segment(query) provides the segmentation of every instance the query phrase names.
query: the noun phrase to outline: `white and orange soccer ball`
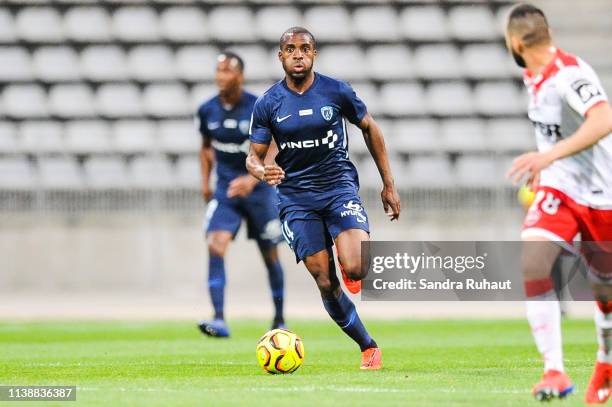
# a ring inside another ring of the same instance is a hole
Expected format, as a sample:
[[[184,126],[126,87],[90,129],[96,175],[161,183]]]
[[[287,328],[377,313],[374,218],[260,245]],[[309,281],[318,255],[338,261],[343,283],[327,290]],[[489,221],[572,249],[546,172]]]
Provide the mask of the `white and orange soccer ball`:
[[[273,329],[262,336],[257,344],[256,351],[257,358],[260,365],[267,373],[274,374],[281,374],[292,373],[298,369],[302,364],[304,359],[304,346],[302,341],[298,335],[286,329]]]

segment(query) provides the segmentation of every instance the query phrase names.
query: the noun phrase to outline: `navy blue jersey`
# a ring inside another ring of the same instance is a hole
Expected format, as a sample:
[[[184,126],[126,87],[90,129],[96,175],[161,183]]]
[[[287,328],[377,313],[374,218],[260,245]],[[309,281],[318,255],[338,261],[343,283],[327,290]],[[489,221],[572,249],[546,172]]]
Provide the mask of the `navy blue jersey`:
[[[245,162],[249,149],[249,126],[254,104],[258,97],[243,91],[240,101],[232,108],[228,110],[223,106],[219,96],[215,96],[201,105],[197,111],[196,124],[202,137],[210,139],[215,154],[216,166],[219,187],[225,187],[232,180],[237,177],[248,173]]]
[[[289,89],[285,80],[279,81],[256,101],[251,122],[250,139],[253,143],[269,144],[273,137],[280,151],[275,161],[285,172],[285,178],[278,187],[281,206],[302,202],[316,201],[342,190],[358,190],[359,186],[357,172],[348,155],[348,137],[345,119],[354,124],[359,124],[367,112],[366,106],[357,96],[348,83],[315,73],[314,82],[308,90],[300,94]]]

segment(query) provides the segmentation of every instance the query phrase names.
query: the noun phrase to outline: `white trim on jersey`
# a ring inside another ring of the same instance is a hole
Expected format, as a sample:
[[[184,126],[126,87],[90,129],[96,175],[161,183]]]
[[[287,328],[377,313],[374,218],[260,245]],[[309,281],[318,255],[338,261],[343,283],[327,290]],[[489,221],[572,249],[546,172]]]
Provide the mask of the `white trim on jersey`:
[[[342,126],[344,134],[343,143],[343,148],[345,149],[346,153],[346,158],[349,158],[349,152],[348,143],[349,145],[348,136],[348,132],[345,119],[343,117],[342,119]]]

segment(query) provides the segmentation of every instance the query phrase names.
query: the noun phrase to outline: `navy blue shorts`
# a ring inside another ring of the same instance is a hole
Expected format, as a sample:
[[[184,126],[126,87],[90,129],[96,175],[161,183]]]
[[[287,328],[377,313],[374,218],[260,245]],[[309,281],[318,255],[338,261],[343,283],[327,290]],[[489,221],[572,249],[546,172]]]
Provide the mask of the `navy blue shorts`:
[[[267,186],[259,186],[249,196],[242,198],[227,198],[225,190],[217,190],[215,197],[208,203],[204,222],[204,229],[207,234],[213,231],[228,231],[235,236],[241,225],[242,219],[246,219],[248,236],[251,239],[255,239],[264,247],[270,247],[279,243],[282,239],[278,215],[276,191],[272,188]]]
[[[294,252],[298,262],[309,256],[332,246],[335,238],[343,231],[351,229],[360,229],[369,233],[369,225],[367,215],[360,198],[356,192],[346,192],[336,197],[327,205],[319,209],[302,209],[293,207],[281,211],[281,229],[283,236]]]

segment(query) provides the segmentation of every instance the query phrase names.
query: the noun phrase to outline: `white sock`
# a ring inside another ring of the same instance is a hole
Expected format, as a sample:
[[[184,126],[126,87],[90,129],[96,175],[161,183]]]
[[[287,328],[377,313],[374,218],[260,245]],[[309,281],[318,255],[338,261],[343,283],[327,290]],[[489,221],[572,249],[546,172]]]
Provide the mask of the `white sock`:
[[[595,310],[595,322],[599,347],[597,354],[597,361],[605,363],[612,363],[612,313],[604,314],[596,305]]]
[[[546,300],[530,301],[526,301],[527,317],[538,349],[544,360],[544,372],[552,369],[564,372],[561,332],[561,328],[560,305],[553,290],[548,293],[544,294],[539,298],[546,298]]]

